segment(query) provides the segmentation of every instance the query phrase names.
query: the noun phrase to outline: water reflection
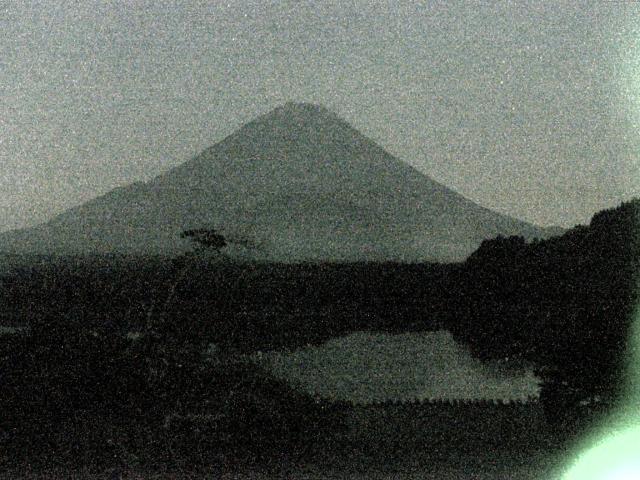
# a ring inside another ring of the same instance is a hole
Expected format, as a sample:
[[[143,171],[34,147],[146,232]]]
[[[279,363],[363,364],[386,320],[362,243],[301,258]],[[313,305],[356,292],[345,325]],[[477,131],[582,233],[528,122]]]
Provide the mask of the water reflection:
[[[333,339],[320,346],[301,349],[289,353],[275,352],[254,356],[254,360],[265,366],[275,375],[297,385],[308,393],[331,399],[365,403],[389,400],[442,399],[477,400],[481,399],[524,400],[537,398],[539,391],[539,381],[530,367],[507,361],[486,365],[471,356],[463,346],[457,344],[447,331],[438,331],[395,335],[381,333],[359,332],[341,338]]]

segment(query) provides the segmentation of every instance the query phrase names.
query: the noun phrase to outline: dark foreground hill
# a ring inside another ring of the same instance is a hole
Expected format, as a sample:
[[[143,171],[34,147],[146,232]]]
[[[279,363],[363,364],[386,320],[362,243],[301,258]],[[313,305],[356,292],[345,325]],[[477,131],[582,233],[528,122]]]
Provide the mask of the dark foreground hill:
[[[542,229],[481,207],[436,182],[388,153],[328,110],[314,105],[289,103],[256,119],[196,157],[147,183],[137,183],[115,190],[66,212],[38,227],[0,234],[0,251],[8,253],[67,254],[121,253],[174,255],[189,248],[188,242],[180,239],[180,232],[193,228],[220,228],[228,238],[243,236],[259,247],[250,254],[274,261],[358,261],[365,260],[438,261],[461,260],[477,248],[481,241],[499,235],[523,235],[526,239],[543,238],[558,233],[557,229]]]
[[[449,280],[449,288],[456,288],[460,301],[450,304],[447,310],[447,323],[455,338],[467,344],[478,357],[488,359],[520,357],[537,364],[545,383],[541,395],[544,402],[560,416],[573,412],[573,407],[580,405],[590,408],[610,407],[632,398],[633,383],[637,377],[637,339],[633,337],[637,327],[638,284],[640,269],[640,199],[635,199],[618,207],[596,213],[588,225],[575,227],[561,236],[544,241],[527,243],[522,237],[498,238],[484,242]]]
[[[337,460],[354,469],[354,457],[369,466],[373,457],[386,465],[417,453],[422,466],[442,461],[446,466],[478,471],[495,464],[496,452],[506,449],[529,462],[536,450],[555,444],[562,453],[586,420],[604,412],[599,404],[615,401],[625,391],[622,375],[633,345],[629,340],[640,254],[640,204],[637,200],[595,215],[591,223],[546,241],[527,242],[521,237],[499,237],[485,242],[466,262],[453,264],[392,264],[298,265],[207,262],[194,256],[178,259],[119,260],[121,264],[71,262],[18,267],[0,277],[1,313],[31,326],[15,335],[0,335],[0,375],[4,388],[0,401],[0,471],[13,466],[45,471],[77,465],[171,468],[254,465],[264,468],[281,461],[309,465],[308,454],[321,456],[324,465],[334,465]],[[290,349],[355,330],[424,330],[446,327],[479,358],[497,360],[518,357],[539,367],[543,382],[540,401],[545,415],[538,440],[523,411],[504,417],[504,426],[524,425],[521,444],[510,430],[482,442],[465,435],[479,425],[477,412],[444,411],[443,431],[453,442],[425,427],[418,430],[413,406],[395,416],[400,423],[389,422],[388,409],[375,413],[373,422],[366,412],[320,402],[269,376],[255,365],[238,363],[237,350]],[[371,440],[364,426],[379,432],[382,424],[397,437]],[[146,333],[136,338],[122,334],[130,327],[144,328]],[[219,344],[202,355],[211,340]],[[548,426],[558,427],[550,436]]]

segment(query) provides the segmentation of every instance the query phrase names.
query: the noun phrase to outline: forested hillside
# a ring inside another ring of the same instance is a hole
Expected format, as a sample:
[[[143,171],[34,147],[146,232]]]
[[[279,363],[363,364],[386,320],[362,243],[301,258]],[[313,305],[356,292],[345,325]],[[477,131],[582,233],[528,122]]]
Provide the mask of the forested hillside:
[[[253,366],[236,363],[237,354],[274,349],[289,350],[359,330],[398,332],[447,329],[480,359],[533,362],[544,381],[541,396],[548,421],[570,436],[568,425],[580,424],[589,415],[582,406],[607,409],[619,398],[635,299],[640,245],[638,233],[640,201],[636,200],[595,215],[589,226],[579,226],[559,237],[529,243],[519,236],[486,240],[466,262],[454,264],[301,264],[233,263],[220,256],[185,255],[171,259],[160,257],[73,257],[17,262],[4,269],[1,280],[2,324],[27,327],[16,334],[0,336],[0,375],[2,382],[0,440],[5,448],[1,462],[36,462],[125,463],[243,462],[269,455],[301,455],[316,443],[300,433],[313,424],[318,437],[330,438],[343,427],[341,415]]]
[[[638,274],[640,265],[640,200],[636,199],[609,210],[596,213],[588,226],[578,226],[561,236],[547,240],[528,243],[521,237],[498,238],[484,242],[456,274],[455,282],[460,301],[452,304],[447,313],[447,324],[456,338],[470,346],[473,352],[481,358],[518,357],[533,361],[547,382],[543,392],[544,400],[562,410],[578,403],[597,399],[614,404],[621,392],[625,364],[630,347],[630,328],[637,299]]]

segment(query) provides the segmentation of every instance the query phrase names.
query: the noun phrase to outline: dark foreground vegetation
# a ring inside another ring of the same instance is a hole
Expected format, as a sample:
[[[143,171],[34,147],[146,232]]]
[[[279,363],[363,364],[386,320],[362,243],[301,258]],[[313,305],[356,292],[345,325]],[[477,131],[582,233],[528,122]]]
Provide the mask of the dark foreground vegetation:
[[[358,453],[375,457],[376,446],[346,435],[352,413],[347,406],[319,401],[299,393],[251,364],[239,362],[237,354],[272,349],[291,349],[359,330],[399,332],[447,328],[480,359],[513,358],[534,363],[543,381],[541,399],[547,423],[568,438],[621,397],[625,356],[635,300],[640,248],[638,233],[640,202],[634,201],[595,215],[590,225],[576,228],[557,238],[529,243],[517,237],[488,240],[463,264],[414,264],[281,265],[231,262],[199,255],[176,258],[66,258],[7,262],[0,279],[0,324],[29,327],[16,334],[0,336],[0,461],[6,466],[87,465],[101,467],[190,468],[302,461],[325,453],[330,458]],[[419,441],[388,443],[384,461],[403,455],[403,449],[436,451],[426,435]],[[439,451],[463,451],[469,440],[458,438]],[[461,415],[451,429],[466,429]],[[510,445],[510,438],[496,438],[494,445]]]
[[[309,344],[316,344],[347,332],[370,329],[406,331],[442,328],[434,315],[456,301],[456,291],[448,291],[442,280],[457,267],[450,265],[420,264],[299,264],[237,263],[194,255],[176,259],[119,257],[111,259],[63,258],[35,265],[13,267],[0,281],[0,325],[19,325],[55,314],[81,326],[103,326],[120,333],[145,329],[150,319],[172,319],[163,323],[177,335],[203,336],[223,349],[248,352],[256,350],[287,349]]]
[[[613,407],[624,397],[626,367],[632,348],[630,330],[638,297],[638,274],[640,270],[640,200],[633,200],[616,208],[596,213],[589,226],[578,226],[559,237],[527,244],[521,237],[499,238],[484,242],[459,272],[458,293],[464,300],[455,305],[447,322],[455,338],[469,345],[473,353],[482,358],[514,357],[529,360],[535,364],[544,383],[541,396],[551,422],[561,430],[570,432],[589,420],[590,411],[596,415]]]

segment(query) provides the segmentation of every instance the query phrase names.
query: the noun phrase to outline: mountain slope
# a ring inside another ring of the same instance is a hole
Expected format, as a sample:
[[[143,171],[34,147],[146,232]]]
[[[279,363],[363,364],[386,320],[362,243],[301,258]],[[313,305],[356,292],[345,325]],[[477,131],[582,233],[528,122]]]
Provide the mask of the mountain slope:
[[[178,234],[188,228],[217,227],[227,235],[247,237],[261,246],[261,256],[280,261],[318,260],[459,260],[472,252],[482,240],[499,235],[522,235],[526,238],[550,236],[548,231],[483,208],[439,184],[388,153],[326,109],[315,105],[288,103],[256,119],[193,159],[145,184],[138,183],[118,189],[71,210],[38,227],[0,234],[0,251],[56,254],[108,252],[174,254],[190,247]]]

